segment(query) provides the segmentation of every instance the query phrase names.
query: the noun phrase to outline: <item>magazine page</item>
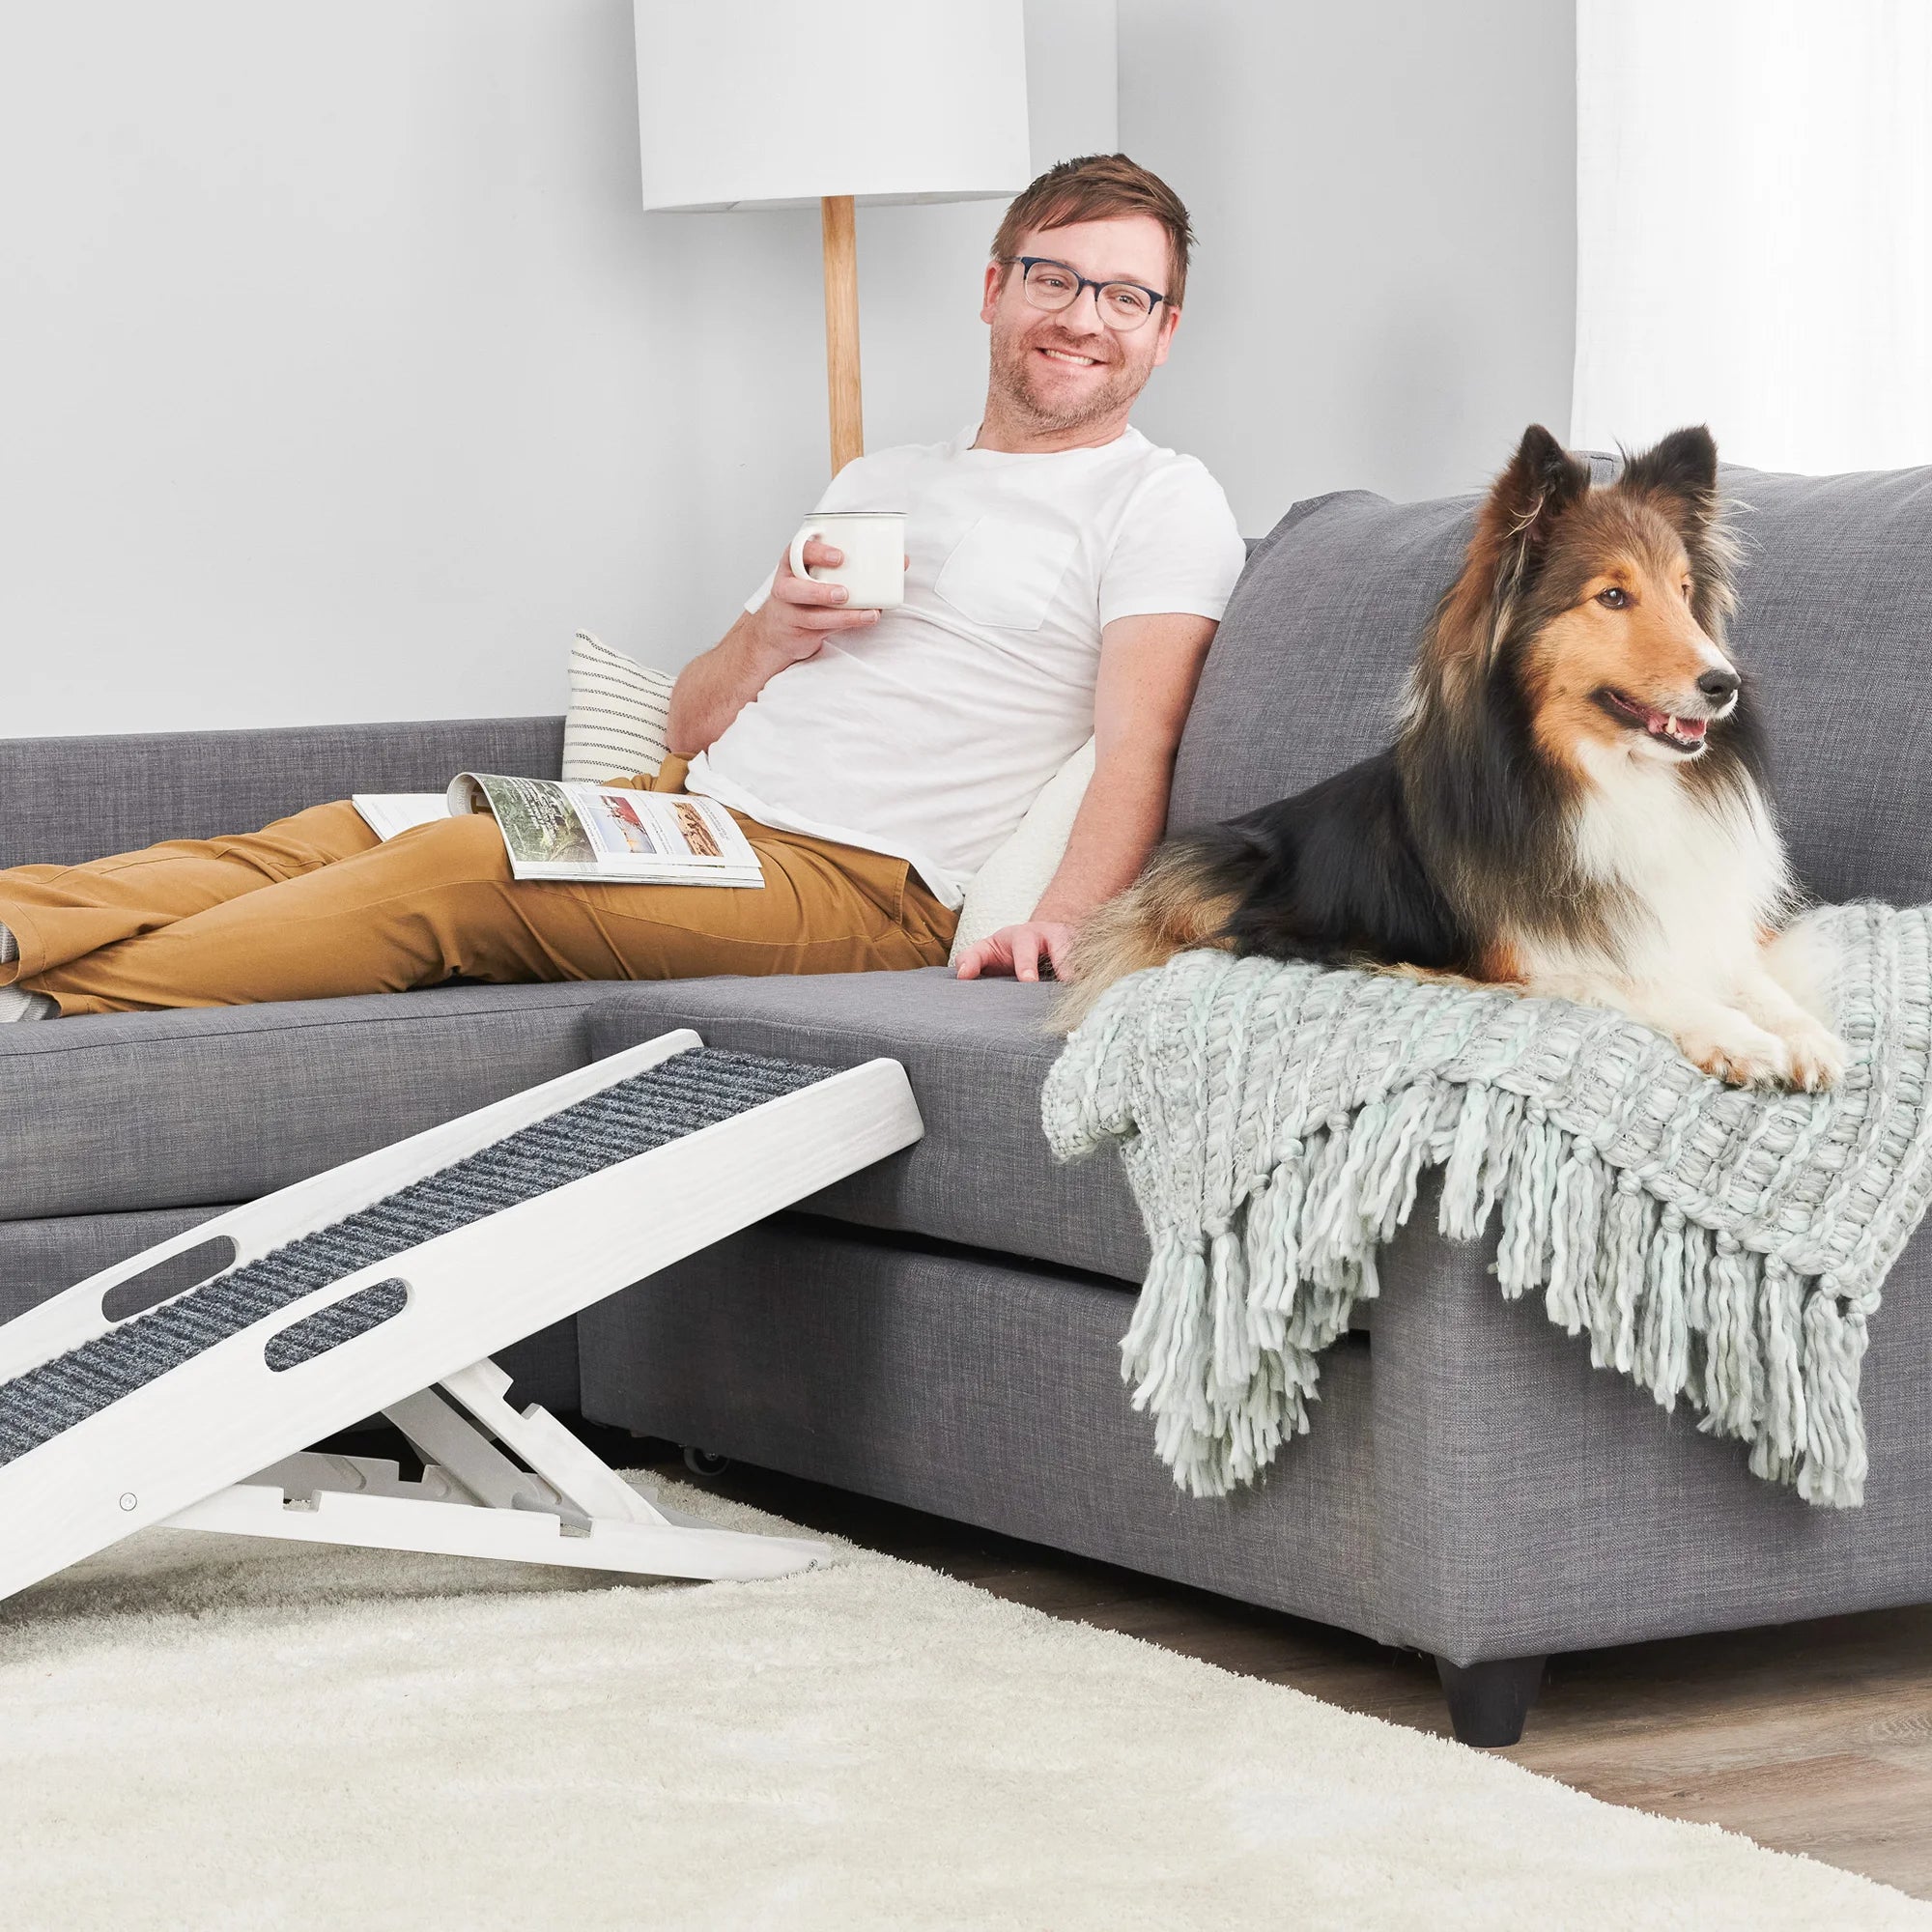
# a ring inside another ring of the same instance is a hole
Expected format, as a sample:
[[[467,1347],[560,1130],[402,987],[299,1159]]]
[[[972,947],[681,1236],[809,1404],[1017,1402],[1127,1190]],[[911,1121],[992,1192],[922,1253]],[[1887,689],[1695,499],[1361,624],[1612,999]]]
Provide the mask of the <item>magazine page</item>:
[[[526,867],[571,867],[574,872],[551,876],[597,876],[597,851],[565,788],[557,781],[494,775],[465,774],[451,787],[451,810],[488,810],[495,816],[503,835],[516,877],[545,875]]]
[[[724,808],[710,799],[584,783],[466,773],[454,781],[447,795],[451,811],[491,811],[501,828],[514,877],[751,887],[763,886],[759,859]]]
[[[663,794],[586,784],[564,785],[599,851],[626,870],[640,861],[654,865],[669,862],[683,871],[756,869],[759,861],[727,810],[712,799],[683,794]]]
[[[384,842],[416,826],[448,817],[450,810],[445,792],[428,793],[355,794],[351,800],[356,810]]]

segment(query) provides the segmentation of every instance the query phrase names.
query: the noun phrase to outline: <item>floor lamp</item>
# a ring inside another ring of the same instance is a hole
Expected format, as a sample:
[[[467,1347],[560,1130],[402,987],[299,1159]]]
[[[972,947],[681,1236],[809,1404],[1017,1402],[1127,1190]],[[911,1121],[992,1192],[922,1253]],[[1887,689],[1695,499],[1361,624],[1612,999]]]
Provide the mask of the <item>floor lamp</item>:
[[[1022,0],[635,0],[643,206],[652,211],[701,212],[820,207],[823,257],[832,470],[864,452],[854,207],[1010,196],[1030,179]]]

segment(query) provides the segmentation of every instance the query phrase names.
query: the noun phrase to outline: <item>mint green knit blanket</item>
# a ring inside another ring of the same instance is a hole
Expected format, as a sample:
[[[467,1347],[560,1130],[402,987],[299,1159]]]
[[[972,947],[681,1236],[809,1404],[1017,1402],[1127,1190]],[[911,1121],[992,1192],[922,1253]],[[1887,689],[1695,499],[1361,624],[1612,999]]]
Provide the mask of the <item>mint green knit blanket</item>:
[[[1705,1431],[1748,1441],[1752,1470],[1823,1506],[1858,1505],[1867,1466],[1860,1371],[1884,1277],[1924,1213],[1931,1188],[1932,909],[1856,904],[1814,914],[1840,955],[1833,1005],[1851,1061],[1841,1086],[1826,1095],[1738,1092],[1701,1073],[1663,1037],[1611,1010],[1382,975],[1195,951],[1112,986],[1050,1069],[1041,1103],[1048,1141],[1063,1160],[1116,1143],[1152,1243],[1151,1264],[1121,1350],[1135,1406],[1152,1412],[1157,1452],[1190,1493],[1219,1495],[1266,1468],[1286,1436],[1305,1433],[1321,1351],[1345,1330],[1355,1303],[1378,1295],[1377,1251],[1410,1215],[1425,1172],[1443,1171],[1438,1222],[1445,1236],[1471,1240],[1498,1223],[1494,1274],[1507,1298],[1540,1289],[1549,1320],[1590,1339],[1592,1362],[1631,1376],[1665,1407],[1691,1403]]]

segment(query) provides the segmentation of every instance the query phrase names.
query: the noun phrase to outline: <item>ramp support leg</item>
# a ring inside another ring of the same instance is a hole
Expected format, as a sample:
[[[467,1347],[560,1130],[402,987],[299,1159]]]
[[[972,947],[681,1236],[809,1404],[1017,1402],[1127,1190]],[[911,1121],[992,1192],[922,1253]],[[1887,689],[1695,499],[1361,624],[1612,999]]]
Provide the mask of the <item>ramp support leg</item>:
[[[705,1580],[759,1578],[786,1574],[831,1558],[830,1547],[802,1539],[723,1530],[640,1493],[538,1405],[519,1411],[504,1399],[511,1378],[494,1362],[485,1359],[384,1410],[425,1463],[421,1480],[404,1480],[394,1461],[303,1451],[169,1517],[160,1527],[334,1543]]]

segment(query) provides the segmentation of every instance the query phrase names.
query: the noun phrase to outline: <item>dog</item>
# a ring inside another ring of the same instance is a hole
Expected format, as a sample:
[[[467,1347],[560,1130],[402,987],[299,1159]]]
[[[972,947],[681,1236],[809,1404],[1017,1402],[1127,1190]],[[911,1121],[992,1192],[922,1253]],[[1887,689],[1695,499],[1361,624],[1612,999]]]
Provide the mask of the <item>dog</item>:
[[[1805,928],[1782,931],[1800,904],[1767,794],[1763,743],[1746,680],[1724,639],[1734,555],[1722,524],[1714,439],[1703,426],[1674,431],[1604,486],[1541,425],[1532,425],[1485,499],[1460,575],[1442,597],[1421,643],[1394,745],[1296,796],[1166,841],[1125,892],[1100,908],[1077,933],[1053,1024],[1070,1032],[1113,980],[1192,948],[1385,969],[1613,1008],[1667,1035],[1705,1072],[1733,1084],[1829,1088],[1842,1074],[1846,1050],[1821,1016],[1819,982],[1830,965]]]

